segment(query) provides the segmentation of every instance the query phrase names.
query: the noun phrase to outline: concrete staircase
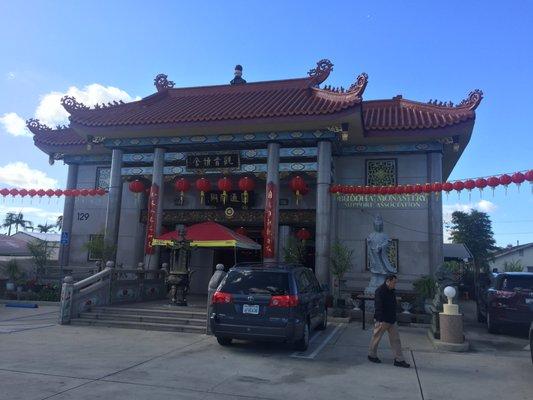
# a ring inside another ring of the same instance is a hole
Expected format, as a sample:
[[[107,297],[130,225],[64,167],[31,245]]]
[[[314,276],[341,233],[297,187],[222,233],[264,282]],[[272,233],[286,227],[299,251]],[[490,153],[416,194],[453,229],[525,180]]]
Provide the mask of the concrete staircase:
[[[78,317],[71,319],[71,325],[100,326],[136,329],[158,331],[184,332],[191,333],[206,333],[206,310],[198,307],[178,307],[170,309],[162,308],[139,308],[131,306],[126,307],[108,306],[103,307],[94,307],[89,311],[80,313]]]

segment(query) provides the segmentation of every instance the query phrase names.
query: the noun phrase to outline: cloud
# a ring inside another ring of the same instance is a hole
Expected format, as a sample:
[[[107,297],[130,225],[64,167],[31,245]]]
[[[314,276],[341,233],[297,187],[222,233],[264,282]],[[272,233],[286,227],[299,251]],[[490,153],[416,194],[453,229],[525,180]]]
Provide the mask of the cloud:
[[[19,162],[10,163],[0,167],[0,184],[4,184],[9,186],[13,186],[19,188],[30,188],[41,189],[56,188],[58,184],[57,180],[49,177],[43,172],[39,170],[30,168],[28,164],[19,161]]]
[[[475,203],[461,204],[462,203],[448,204],[443,205],[443,225],[444,241],[448,243],[450,239],[449,234],[449,227],[451,223],[452,215],[454,211],[470,212],[473,209],[487,213],[494,213],[497,209],[497,205],[490,201],[483,199]]]
[[[23,136],[32,137],[32,135],[26,126],[25,120],[17,114],[13,112],[5,113],[0,119],[0,123],[8,134],[15,136]]]
[[[9,80],[14,80],[16,77],[15,73],[11,71],[6,74],[6,79]]]
[[[35,113],[35,117],[48,126],[53,127],[59,125],[68,124],[68,113],[62,106],[60,101],[62,97],[66,95],[75,97],[77,101],[89,106],[93,106],[98,103],[107,103],[113,101],[117,101],[121,100],[125,102],[129,102],[138,99],[132,97],[125,91],[115,87],[109,86],[105,86],[95,83],[86,86],[82,89],[72,86],[65,92],[54,91],[47,94],[42,97]]]

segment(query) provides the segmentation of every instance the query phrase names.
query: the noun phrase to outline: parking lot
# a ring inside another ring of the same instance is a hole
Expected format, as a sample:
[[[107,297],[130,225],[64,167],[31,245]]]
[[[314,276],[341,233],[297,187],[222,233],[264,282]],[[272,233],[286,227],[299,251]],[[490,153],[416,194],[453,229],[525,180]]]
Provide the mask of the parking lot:
[[[59,326],[55,324],[56,307],[42,307],[35,309],[6,309],[2,304],[0,311],[0,399],[152,399],[277,399],[289,397],[296,399],[354,399],[473,399],[488,398],[529,399],[533,389],[533,371],[526,338],[522,335],[488,335],[481,326],[467,322],[467,334],[473,350],[464,354],[437,352],[428,341],[425,327],[401,327],[402,342],[412,369],[394,368],[386,337],[382,343],[381,356],[383,365],[370,364],[366,359],[370,330],[363,331],[359,323],[331,324],[326,331],[314,335],[309,349],[303,353],[294,352],[289,346],[238,342],[229,347],[221,347],[213,337],[196,334],[182,334],[95,327]]]

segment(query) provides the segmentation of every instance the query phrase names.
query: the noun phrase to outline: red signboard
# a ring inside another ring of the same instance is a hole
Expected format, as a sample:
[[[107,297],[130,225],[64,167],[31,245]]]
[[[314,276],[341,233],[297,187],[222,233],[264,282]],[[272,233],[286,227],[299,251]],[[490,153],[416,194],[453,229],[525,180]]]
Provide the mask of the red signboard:
[[[148,203],[147,226],[145,248],[145,254],[155,254],[155,249],[152,245],[152,241],[155,237],[156,233],[156,225],[158,205],[159,193],[159,188],[157,184],[152,184],[150,191],[149,199]]]
[[[263,251],[264,258],[275,258],[275,250],[276,232],[274,224],[275,224],[275,190],[276,190],[275,186],[271,181],[267,185],[265,210],[264,219],[264,253]]]

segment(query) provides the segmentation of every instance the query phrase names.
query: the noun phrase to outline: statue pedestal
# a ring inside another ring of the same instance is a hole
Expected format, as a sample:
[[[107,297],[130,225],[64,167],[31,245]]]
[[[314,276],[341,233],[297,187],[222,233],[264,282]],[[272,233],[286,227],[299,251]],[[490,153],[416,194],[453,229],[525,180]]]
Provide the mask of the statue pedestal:
[[[385,282],[386,275],[374,273],[372,273],[371,278],[369,284],[363,293],[367,296],[374,296],[376,289],[380,286]]]
[[[463,317],[461,314],[455,315],[441,313],[439,314],[440,330],[440,340],[446,343],[461,344],[464,342],[463,325]]]

